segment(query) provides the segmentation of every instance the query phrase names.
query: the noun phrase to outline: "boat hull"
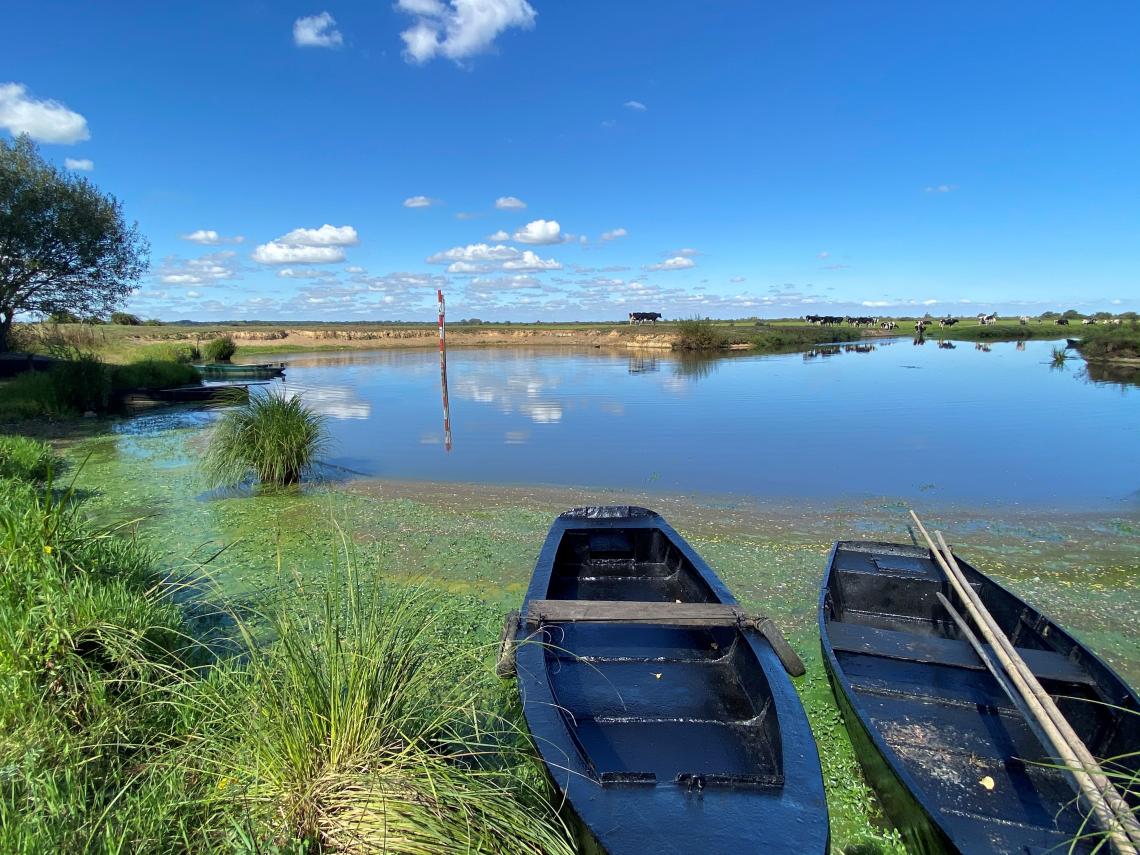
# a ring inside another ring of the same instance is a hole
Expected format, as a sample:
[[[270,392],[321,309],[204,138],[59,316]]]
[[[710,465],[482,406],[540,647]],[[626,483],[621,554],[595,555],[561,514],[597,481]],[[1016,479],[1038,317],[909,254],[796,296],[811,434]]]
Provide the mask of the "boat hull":
[[[540,554],[515,639],[518,685],[527,723],[550,774],[579,823],[584,850],[612,853],[826,852],[830,836],[818,754],[801,703],[774,650],[757,631],[733,625],[685,626],[617,620],[594,624],[560,620],[527,623],[543,604],[629,604],[632,614],[666,604],[694,603],[713,610],[736,607],[736,602],[713,572],[661,517],[641,508],[580,509],[558,517]]]
[[[950,587],[927,550],[894,544],[839,542],[831,552],[819,602],[821,646],[829,680],[866,777],[878,793],[886,815],[899,830],[909,850],[917,852],[1023,852],[1066,851],[1076,835],[1088,832],[1068,781],[940,605],[936,594],[951,597]],[[957,559],[968,580],[1095,756],[1116,756],[1140,749],[1140,701],[1117,674],[1056,624],[961,559]],[[1074,843],[1074,852],[1092,851],[1095,840]]]

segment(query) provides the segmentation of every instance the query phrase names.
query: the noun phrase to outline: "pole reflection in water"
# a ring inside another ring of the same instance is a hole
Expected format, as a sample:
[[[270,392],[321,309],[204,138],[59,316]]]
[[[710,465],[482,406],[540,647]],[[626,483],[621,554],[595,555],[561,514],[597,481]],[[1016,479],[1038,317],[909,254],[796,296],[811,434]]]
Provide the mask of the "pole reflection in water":
[[[450,452],[452,448],[452,437],[450,424],[448,396],[446,358],[445,331],[445,306],[444,297],[441,289],[437,289],[439,318],[439,344],[441,383],[441,390],[444,426],[444,443],[446,452]]]

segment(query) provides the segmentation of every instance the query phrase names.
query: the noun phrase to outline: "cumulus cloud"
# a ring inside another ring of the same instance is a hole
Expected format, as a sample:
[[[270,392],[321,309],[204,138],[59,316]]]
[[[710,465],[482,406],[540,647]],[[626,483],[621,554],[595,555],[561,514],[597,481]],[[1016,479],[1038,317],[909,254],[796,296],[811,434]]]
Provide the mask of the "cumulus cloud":
[[[602,233],[600,239],[603,241],[611,241],[628,235],[627,229],[621,227]]]
[[[423,195],[409,197],[403,201],[403,206],[407,208],[425,208],[440,204],[440,201]]]
[[[516,248],[500,244],[492,245],[484,243],[479,243],[451,249],[431,255],[426,259],[428,263],[448,264],[448,273],[465,274],[486,273],[498,270],[508,270],[518,272],[532,272],[562,269],[562,265],[554,259],[542,259],[531,250],[521,251]]]
[[[162,261],[157,272],[158,279],[163,285],[205,285],[216,284],[236,278],[239,272],[234,253],[231,249],[207,254],[195,259],[182,259],[175,256],[169,256]]]
[[[317,264],[345,261],[344,247],[360,243],[356,230],[351,226],[336,227],[326,224],[316,229],[297,228],[279,238],[258,246],[251,255],[254,260],[263,264]]]
[[[180,235],[181,239],[205,245],[235,244],[239,244],[244,241],[244,237],[240,235],[228,236],[222,236],[217,231],[210,229],[199,229],[188,234]]]
[[[306,269],[283,268],[278,270],[276,275],[281,278],[298,279],[327,279],[335,277],[335,274],[329,271]]]
[[[860,304],[865,307],[875,308],[879,308],[891,305],[890,301],[882,300],[877,300],[869,301],[865,300]]]
[[[30,97],[24,84],[12,83],[0,83],[0,128],[7,129],[14,137],[25,133],[35,141],[49,143],[70,144],[89,139],[90,135],[85,117],[54,100],[41,100]]]
[[[516,231],[514,235],[514,240],[521,243],[536,245],[544,245],[560,243],[562,239],[560,224],[556,221],[550,220],[538,219],[527,224]]]
[[[523,209],[527,207],[526,203],[522,200],[513,196],[504,196],[495,200],[495,208],[503,210],[518,209]]]
[[[436,57],[445,57],[456,62],[489,50],[497,36],[506,29],[515,27],[526,29],[533,28],[536,13],[526,0],[416,0],[397,0],[396,8],[412,16],[413,24],[401,33],[407,61],[418,64],[425,63]]]
[[[317,15],[299,18],[294,22],[293,29],[294,44],[299,47],[314,47],[333,48],[340,47],[344,41],[342,35],[336,28],[336,21],[329,12],[325,11]]]
[[[296,228],[275,241],[284,244],[315,247],[328,246],[347,246],[359,244],[358,234],[353,226],[344,226],[336,227],[326,224],[317,229]]]
[[[65,168],[78,171],[91,171],[95,168],[92,160],[84,158],[83,159],[65,158],[64,164]]]
[[[637,112],[643,112],[647,111],[647,106],[642,102],[634,100],[625,101],[623,106]]]
[[[501,269],[525,272],[533,272],[555,270],[562,270],[562,265],[554,259],[543,259],[531,250],[526,250],[518,257],[503,263]]]
[[[678,255],[656,264],[648,265],[644,265],[642,268],[648,271],[665,271],[686,269],[696,267],[695,263],[691,257]]]
[[[958,189],[957,185],[943,184],[935,185],[925,187],[923,192],[930,193],[947,193],[952,192]]]
[[[497,242],[505,241],[510,239],[510,234],[504,230],[501,229],[487,236],[487,240]]]

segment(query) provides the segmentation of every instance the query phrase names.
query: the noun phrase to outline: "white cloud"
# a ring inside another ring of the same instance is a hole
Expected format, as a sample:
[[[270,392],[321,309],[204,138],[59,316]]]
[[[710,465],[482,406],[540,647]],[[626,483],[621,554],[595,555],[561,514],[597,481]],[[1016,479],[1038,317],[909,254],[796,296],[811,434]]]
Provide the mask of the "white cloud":
[[[523,209],[527,207],[526,203],[522,200],[513,196],[506,196],[497,198],[495,205],[495,209]]]
[[[356,230],[351,226],[336,227],[326,224],[317,229],[296,228],[275,241],[279,243],[302,246],[316,247],[331,246],[347,246],[359,244],[359,239]]]
[[[487,240],[497,242],[505,241],[510,239],[510,234],[504,230],[501,229],[487,236]]]
[[[621,227],[602,233],[601,238],[602,241],[611,241],[621,237],[625,237],[629,234],[626,229]]]
[[[533,272],[551,270],[562,270],[562,265],[554,259],[542,259],[530,250],[526,250],[518,258],[502,263],[502,269],[524,272]]]
[[[425,260],[429,263],[443,263],[451,261],[482,262],[493,262],[507,260],[517,257],[520,251],[512,247],[499,244],[494,246],[482,243],[468,245],[464,247],[456,247],[430,256]]]
[[[890,301],[883,300],[867,301],[865,300],[860,304],[865,307],[879,308],[891,305]]]
[[[957,185],[941,184],[940,185],[928,186],[924,188],[924,192],[929,193],[947,193],[952,192],[958,189]]]
[[[278,241],[271,241],[257,247],[252,254],[253,260],[263,264],[315,264],[340,262],[345,260],[345,254],[342,248],[334,246],[310,246],[282,243]]]
[[[206,285],[218,283],[236,278],[239,271],[235,259],[235,254],[231,249],[207,254],[195,259],[182,259],[172,256],[165,258],[159,267],[158,276],[160,283],[170,285]]]
[[[238,244],[244,242],[244,237],[240,235],[230,236],[229,237],[220,235],[216,230],[200,229],[188,234],[180,235],[181,239],[205,245],[217,245],[229,243]]]
[[[28,96],[24,84],[12,83],[0,83],[0,128],[6,129],[14,136],[26,134],[37,142],[70,144],[89,139],[90,135],[85,117],[56,101],[35,99]]]
[[[422,64],[438,56],[445,57],[457,62],[490,49],[496,37],[507,28],[517,27],[526,29],[533,28],[536,12],[525,0],[398,0],[395,8],[413,16],[413,25],[400,34],[405,44],[405,58],[410,62]]]
[[[84,158],[83,159],[65,158],[64,164],[67,169],[82,171],[91,171],[95,168],[92,160]]]
[[[297,228],[279,238],[258,246],[251,255],[254,260],[264,264],[317,264],[345,261],[344,247],[359,244],[357,231],[351,226],[336,227],[326,224],[316,229]]]
[[[562,270],[562,265],[554,259],[542,259],[531,250],[521,251],[516,248],[500,244],[494,245],[479,243],[450,249],[430,256],[426,259],[428,263],[441,264],[449,264],[447,272],[461,274],[486,273],[498,270],[508,270],[518,272],[533,272],[549,270]]]
[[[634,100],[625,101],[623,106],[634,111],[641,112],[647,111],[647,107],[644,103]]]
[[[318,47],[333,48],[341,46],[343,42],[342,34],[336,29],[336,21],[329,12],[325,11],[317,15],[298,18],[293,25],[294,44],[299,47]]]
[[[695,263],[690,257],[678,255],[656,264],[650,265],[644,265],[642,268],[648,271],[665,271],[685,269],[695,267]]]
[[[322,271],[307,269],[281,268],[276,275],[281,278],[302,279],[314,279],[318,278],[325,279],[334,277],[336,275],[330,271]]]
[[[404,199],[403,206],[407,208],[425,208],[440,204],[440,201],[423,195],[419,195]]]
[[[200,292],[192,290],[186,291],[186,296],[189,298],[197,298],[201,296]]]
[[[696,256],[700,254],[699,250],[687,247],[676,250],[668,254],[675,256],[679,256],[687,258]]]
[[[821,251],[817,253],[817,258],[822,260],[827,258],[830,256],[830,252],[826,251]]]
[[[456,219],[463,221],[475,219],[478,215],[477,213],[471,212],[460,211],[455,214]]]
[[[514,240],[521,243],[536,245],[544,245],[560,243],[562,239],[560,224],[556,221],[550,220],[538,219],[527,224],[515,232]]]
[[[365,268],[358,266],[347,266],[344,271],[350,274],[360,274],[365,273]]]

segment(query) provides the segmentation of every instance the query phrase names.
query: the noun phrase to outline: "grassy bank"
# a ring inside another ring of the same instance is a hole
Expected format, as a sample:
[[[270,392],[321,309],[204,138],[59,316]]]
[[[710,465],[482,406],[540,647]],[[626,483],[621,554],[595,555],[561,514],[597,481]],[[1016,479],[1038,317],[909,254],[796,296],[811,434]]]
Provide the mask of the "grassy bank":
[[[1129,324],[1108,327],[1100,326],[1087,329],[1079,335],[1080,342],[1077,349],[1086,360],[1095,361],[1131,361],[1140,362],[1140,323],[1134,322]]]
[[[499,615],[478,602],[382,581],[358,563],[350,547],[326,555],[325,574],[300,584],[283,553],[269,553],[260,609],[247,606],[206,622],[228,643],[206,646],[175,601],[177,590],[147,547],[120,528],[100,529],[87,520],[77,494],[59,491],[50,481],[55,462],[49,448],[0,437],[4,477],[0,482],[0,775],[0,850],[15,852],[80,851],[224,851],[299,852],[346,847],[388,851],[571,852],[566,831],[556,814],[513,705],[488,668]]]
[[[851,340],[862,337],[862,330],[843,327],[825,327],[803,324],[772,324],[757,322],[745,325],[725,325],[702,319],[692,319],[676,323],[676,333],[672,343],[673,349],[687,351],[712,351],[732,349],[747,349],[765,353],[773,353],[799,350],[817,344]]]

